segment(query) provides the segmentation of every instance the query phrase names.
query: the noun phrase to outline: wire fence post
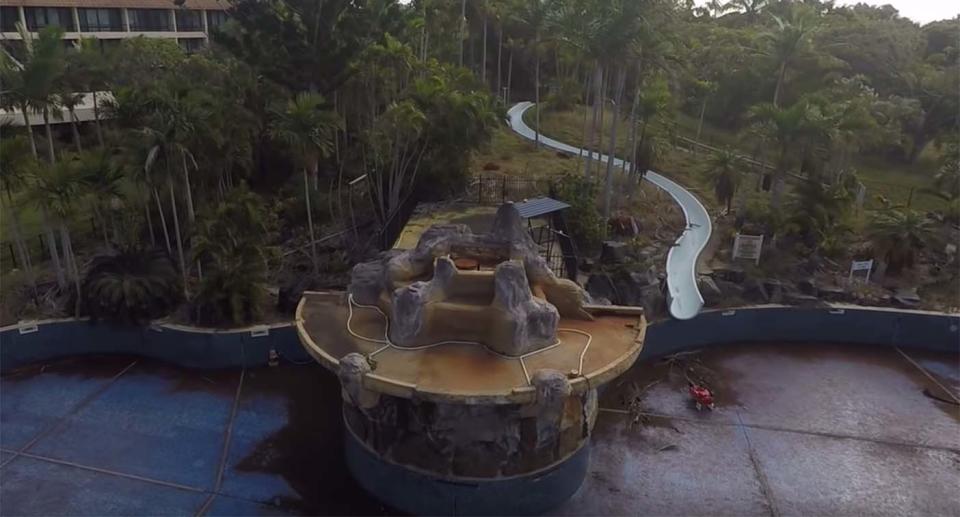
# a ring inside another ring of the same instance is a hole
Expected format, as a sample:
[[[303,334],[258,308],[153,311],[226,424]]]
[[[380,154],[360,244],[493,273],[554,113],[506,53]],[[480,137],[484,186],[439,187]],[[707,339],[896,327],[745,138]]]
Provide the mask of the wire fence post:
[[[13,246],[12,244],[8,242],[7,244],[10,255],[13,265],[14,268],[19,267],[19,265],[17,261]]]

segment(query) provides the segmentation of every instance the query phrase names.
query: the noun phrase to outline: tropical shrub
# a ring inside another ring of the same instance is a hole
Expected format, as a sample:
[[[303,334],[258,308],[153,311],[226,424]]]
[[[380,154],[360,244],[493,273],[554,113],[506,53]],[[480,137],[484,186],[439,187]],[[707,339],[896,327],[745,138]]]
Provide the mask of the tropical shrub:
[[[101,319],[117,323],[137,324],[166,315],[181,301],[181,291],[179,275],[168,255],[157,249],[142,249],[130,247],[108,254],[95,257],[85,275],[82,290],[85,310],[94,321]]]
[[[888,208],[879,212],[872,218],[868,231],[868,235],[875,252],[886,265],[886,271],[895,274],[914,265],[919,251],[926,246],[933,235],[930,224],[925,216],[915,211]]]
[[[233,189],[224,201],[200,217],[194,236],[193,259],[200,263],[203,274],[193,301],[195,318],[199,324],[248,323],[260,317],[266,292],[267,278],[276,253],[270,243],[275,221],[273,214],[267,211],[260,197],[243,187]]]
[[[555,196],[571,206],[564,213],[569,233],[574,240],[582,249],[595,249],[599,244],[602,237],[603,221],[597,205],[598,186],[592,181],[579,174],[568,174],[561,177],[554,185]]]

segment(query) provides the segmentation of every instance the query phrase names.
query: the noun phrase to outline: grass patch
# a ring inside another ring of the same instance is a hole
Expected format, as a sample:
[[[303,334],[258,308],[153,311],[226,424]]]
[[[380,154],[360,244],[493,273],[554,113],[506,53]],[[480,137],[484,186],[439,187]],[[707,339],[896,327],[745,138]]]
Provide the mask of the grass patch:
[[[860,156],[855,163],[859,175],[867,190],[866,209],[880,207],[877,197],[881,195],[898,205],[907,205],[918,210],[929,211],[946,209],[946,202],[924,191],[931,183],[936,168],[937,152],[933,146],[929,146],[914,165],[895,162],[874,156]],[[709,204],[714,204],[711,183],[704,176],[709,153],[690,153],[670,147],[657,165],[658,171],[679,181],[692,190],[701,192],[701,200]],[[557,112],[546,109],[541,112],[541,128],[544,134],[572,145],[583,146],[584,111],[589,107],[578,106],[572,110]],[[749,155],[740,136],[705,123],[701,135],[701,142],[715,146],[729,146]],[[746,195],[750,199],[762,200],[767,194],[758,190],[759,174],[747,174],[743,176],[740,195]],[[616,153],[620,158],[628,155],[629,125],[627,119],[618,122]],[[692,138],[696,133],[697,119],[681,113],[675,119],[678,134]],[[604,117],[602,153],[609,152],[610,111]],[[534,127],[534,113],[532,109],[526,112],[525,120],[530,127]]]
[[[577,161],[545,147],[537,149],[532,141],[527,140],[516,134],[509,127],[501,127],[495,132],[489,145],[475,156],[471,163],[471,176],[504,175],[534,178],[539,177],[560,175],[577,170]]]

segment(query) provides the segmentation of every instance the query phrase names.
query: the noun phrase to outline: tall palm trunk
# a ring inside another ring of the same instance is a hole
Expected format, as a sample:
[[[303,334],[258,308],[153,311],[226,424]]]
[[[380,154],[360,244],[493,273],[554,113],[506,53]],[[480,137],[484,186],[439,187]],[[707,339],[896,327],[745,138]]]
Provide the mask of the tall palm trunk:
[[[92,94],[93,106],[94,117],[97,136],[99,145],[101,148],[104,147],[104,141],[101,123],[100,119],[97,92],[93,90]]]
[[[603,79],[601,83],[602,86],[600,91],[599,102],[598,135],[596,146],[596,151],[598,155],[603,151],[604,125],[605,106],[607,90],[609,89],[610,74],[611,70],[604,70]],[[597,169],[599,175],[599,173],[602,161],[598,156]]]
[[[80,275],[77,260],[72,247],[72,241],[70,235],[69,229],[63,220],[60,221],[60,229],[62,246],[66,260],[74,286],[76,295],[74,310],[75,317],[79,317],[80,313],[81,297]]]
[[[61,249],[63,253],[63,260],[66,271],[66,275],[68,280],[72,281],[75,277],[76,268],[74,258],[68,245],[67,229],[65,221],[61,219],[58,224],[58,228],[60,239]]]
[[[426,38],[427,20],[427,16],[426,1],[423,4],[423,15],[421,28],[420,43],[420,48],[419,50],[421,62],[426,62],[426,46],[427,42]]]
[[[598,61],[594,69],[594,75],[592,80],[594,89],[592,111],[592,117],[587,146],[587,156],[585,168],[585,176],[590,177],[596,131],[599,120],[599,111],[602,100],[603,65]]]
[[[49,119],[49,110],[45,105],[42,111],[47,141],[48,159],[51,164],[56,162],[51,125]]]
[[[497,67],[496,93],[498,96],[502,95],[502,59],[503,37],[503,30],[502,25],[498,33]]]
[[[787,164],[786,157],[788,152],[788,148],[786,144],[781,145],[779,157],[771,182],[771,206],[777,207],[780,206],[780,202],[784,185],[783,177],[787,169]]]
[[[152,189],[154,198],[156,203],[161,222],[161,225],[165,241],[166,249],[169,255],[172,255],[172,248],[168,229],[159,194],[157,189],[154,186]]]
[[[303,170],[305,200],[307,213],[309,237],[310,241],[311,258],[313,266],[314,275],[319,275],[319,265],[316,247],[316,243],[310,198],[309,177],[306,166]]]
[[[36,282],[33,270],[29,249],[23,239],[21,227],[10,188],[6,188],[10,214],[9,217],[11,229],[14,239],[15,246],[20,263],[21,268],[26,272],[28,281],[34,294],[35,300],[38,296]]]
[[[535,118],[536,118],[535,122],[536,126],[535,131],[535,147],[540,148],[540,114],[541,110],[540,95],[540,58],[538,50],[539,42],[539,35],[535,41],[534,49],[535,55],[535,105],[536,109]]]
[[[640,83],[641,79],[638,75],[637,82],[630,115],[630,133],[628,147],[630,150],[630,155],[624,158],[623,173],[632,172],[635,168],[634,163],[636,158],[637,123],[640,92]],[[630,184],[631,190],[634,183],[631,178]]]
[[[699,142],[704,122],[705,112],[707,105],[708,99],[708,95],[705,95],[702,101],[697,130],[695,139]],[[694,145],[694,149],[698,148]]]
[[[463,67],[464,61],[464,45],[466,29],[466,0],[461,0],[461,9],[459,33],[459,66]]]
[[[587,74],[584,87],[583,118],[583,137],[582,144],[578,155],[581,159],[581,163],[586,169],[586,161],[583,160],[584,152],[589,153],[588,147],[589,129],[588,105],[589,105],[591,89],[591,82],[592,76]]]
[[[58,286],[62,289],[66,287],[66,278],[61,263],[59,254],[57,249],[57,245],[52,225],[50,223],[48,210],[44,204],[41,209],[42,222],[46,235],[47,244],[56,275]]]
[[[179,218],[177,210],[176,199],[172,177],[168,174],[167,179],[170,201],[178,252],[178,257],[184,285],[183,284],[184,295],[187,299],[189,295],[187,288],[187,271],[185,267],[185,261],[184,257],[182,236],[180,231]]]
[[[30,124],[28,107],[27,103],[23,102],[20,105],[21,112],[23,119],[25,128],[34,158],[38,158],[38,151],[34,133]]]
[[[188,163],[187,162],[185,152],[181,152],[182,165],[183,169],[188,213],[188,221],[190,225],[189,229],[194,227],[195,219],[195,212],[192,194],[192,188],[190,180]],[[198,279],[202,281],[202,267],[201,263],[198,259],[195,264],[197,268]]]
[[[148,230],[148,232],[152,246],[156,246],[156,239],[154,230],[152,222],[152,218],[150,214],[150,194],[148,191],[146,194],[146,201],[144,205],[146,219],[146,223]]]
[[[188,214],[188,220],[192,225],[195,220],[195,214],[194,205],[192,197],[192,189],[189,174],[189,168],[187,162],[185,153],[181,152],[182,163],[187,204]]]
[[[70,120],[72,134],[75,146],[78,152],[82,152],[83,151],[77,122],[78,120],[76,116],[75,111],[73,106],[69,106],[68,109]]]
[[[509,105],[510,101],[510,95],[512,87],[512,72],[513,56],[514,52],[511,48],[508,59],[507,84],[507,88],[505,96],[505,104]]]
[[[785,76],[786,69],[787,65],[787,61],[785,60],[781,62],[773,98],[773,103],[774,107],[779,107],[779,101],[782,87]]]
[[[617,135],[617,130],[619,123],[620,106],[622,101],[622,96],[626,75],[626,68],[621,65],[618,70],[615,86],[614,97],[614,106],[611,115],[611,123],[610,138],[605,181],[604,216],[605,220],[609,219],[611,211],[613,179],[613,174],[615,167],[615,162]]]
[[[481,74],[481,81],[487,89],[489,87],[486,80],[487,60],[487,41],[488,23],[486,14],[484,12],[483,19],[483,36],[482,41]]]

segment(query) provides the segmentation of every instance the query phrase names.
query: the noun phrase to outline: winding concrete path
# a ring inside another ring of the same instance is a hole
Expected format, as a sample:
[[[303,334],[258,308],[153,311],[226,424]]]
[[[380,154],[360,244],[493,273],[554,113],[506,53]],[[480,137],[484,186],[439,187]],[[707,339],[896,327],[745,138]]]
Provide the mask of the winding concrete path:
[[[703,204],[690,192],[675,182],[653,171],[648,171],[644,178],[666,192],[677,202],[684,214],[687,226],[668,253],[666,267],[670,314],[676,319],[690,319],[696,316],[703,307],[704,301],[697,285],[696,267],[699,256],[709,240],[712,230],[711,219]],[[520,135],[531,140],[535,140],[535,132],[523,122],[523,114],[534,104],[526,101],[515,104],[508,112],[508,121],[512,129]],[[539,141],[548,147],[570,153],[579,154],[582,149],[548,138],[541,133]],[[593,152],[593,158],[606,162],[608,159],[607,155]],[[622,166],[623,160],[614,157],[614,166]]]

